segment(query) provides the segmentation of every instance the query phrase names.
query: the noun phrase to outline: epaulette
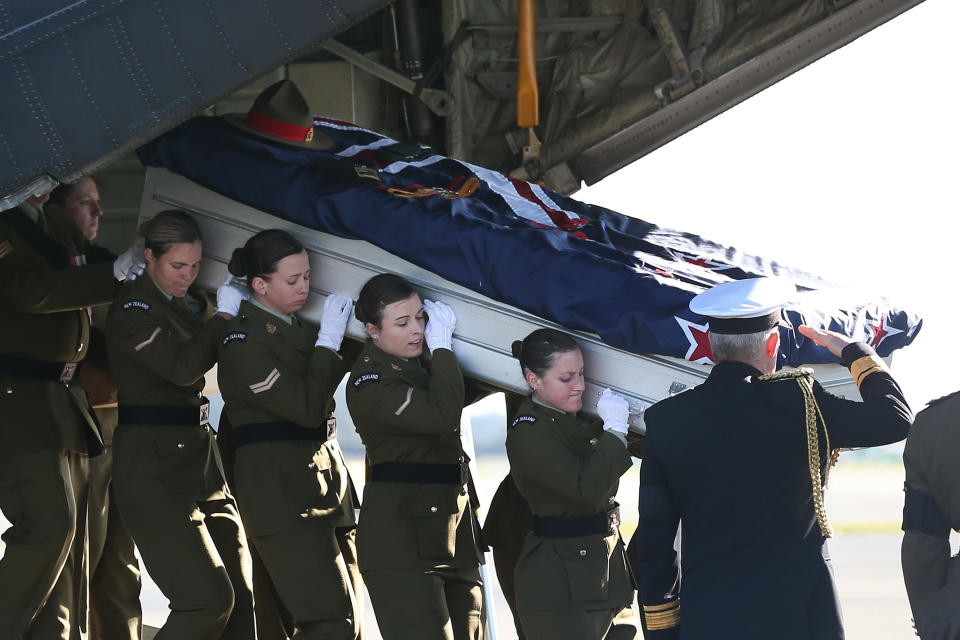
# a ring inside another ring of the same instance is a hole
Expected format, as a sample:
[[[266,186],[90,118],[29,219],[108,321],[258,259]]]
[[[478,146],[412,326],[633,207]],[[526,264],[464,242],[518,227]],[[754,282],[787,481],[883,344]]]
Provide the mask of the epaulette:
[[[808,377],[812,377],[813,373],[812,369],[804,367],[786,371],[782,371],[771,374],[763,375],[755,377],[752,379],[762,382],[775,382],[795,380],[799,378]]]
[[[537,421],[537,417],[533,415],[527,414],[523,414],[515,417],[510,424],[510,429],[514,429],[520,424],[524,422],[534,423]]]

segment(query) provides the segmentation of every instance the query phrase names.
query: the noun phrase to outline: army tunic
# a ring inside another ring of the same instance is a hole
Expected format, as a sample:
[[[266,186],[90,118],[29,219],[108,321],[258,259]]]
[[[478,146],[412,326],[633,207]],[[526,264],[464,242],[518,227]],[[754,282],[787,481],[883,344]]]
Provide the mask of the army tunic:
[[[515,571],[517,609],[527,638],[603,638],[617,613],[632,604],[634,591],[621,538],[614,522],[612,527],[604,514],[613,510],[620,477],[632,466],[626,445],[616,436],[603,430],[601,421],[584,422],[577,414],[566,413],[527,399],[509,423],[506,448],[516,486],[529,505],[533,516],[533,531],[527,534]],[[538,520],[562,525],[583,517],[601,517],[604,531],[559,533],[539,529]]]
[[[822,482],[831,449],[883,445],[905,438],[913,417],[898,386],[869,346],[856,342],[843,349],[843,359],[858,384],[863,403],[833,396],[814,381],[811,389],[823,419],[815,422],[820,459],[818,469],[811,460],[808,448],[806,397],[796,378],[761,379],[759,370],[736,361],[718,362],[703,385],[656,403],[645,412],[646,433],[639,499],[639,523],[631,549],[648,638],[697,640],[717,637],[720,628],[727,636],[745,640],[840,640],[844,636],[829,556],[818,519],[811,476]],[[674,544],[682,522],[682,571]]]
[[[318,328],[301,324],[297,316],[280,317],[251,302],[244,301],[236,318],[222,331],[218,357],[218,380],[238,446],[235,459],[235,491],[247,534],[259,552],[280,595],[303,638],[357,638],[362,620],[362,594],[354,541],[356,494],[336,437],[333,394],[346,372],[341,357],[328,348],[314,346]]]
[[[960,452],[960,392],[934,401],[918,414],[906,442],[903,454],[905,473],[905,497],[901,557],[904,580],[918,634],[925,640],[945,640],[960,637],[960,559],[951,556],[950,530],[960,530],[960,465],[957,460]]]
[[[447,348],[434,350],[430,370],[423,368],[419,360],[391,356],[369,341],[361,352],[347,383],[346,396],[349,411],[366,449],[368,470],[357,534],[359,562],[384,638],[478,638],[480,633],[481,581],[478,566],[483,560],[478,541],[480,535],[467,487],[466,456],[461,445],[459,425],[464,399],[464,383],[455,354]],[[381,479],[383,474],[437,468],[453,471],[453,479],[423,478],[423,482]]]
[[[226,320],[214,314],[212,305],[192,291],[189,295],[206,310],[197,315],[182,298],[170,297],[146,274],[124,285],[117,296],[107,319],[108,354],[119,389],[119,422],[114,439],[113,493],[147,568],[170,602],[171,614],[156,638],[163,640],[222,638],[251,639],[255,633],[245,537],[234,502],[227,488],[214,437],[202,414],[205,408],[201,394],[205,372],[213,366]]]
[[[75,383],[76,366],[87,354],[90,330],[86,307],[110,302],[116,289],[111,263],[83,265],[82,237],[75,225],[59,225],[40,212],[25,205],[0,214],[0,387],[0,507],[13,525],[4,535],[6,550],[0,562],[0,637],[68,638],[81,615],[85,534],[88,457],[103,450],[96,423],[83,389]]]

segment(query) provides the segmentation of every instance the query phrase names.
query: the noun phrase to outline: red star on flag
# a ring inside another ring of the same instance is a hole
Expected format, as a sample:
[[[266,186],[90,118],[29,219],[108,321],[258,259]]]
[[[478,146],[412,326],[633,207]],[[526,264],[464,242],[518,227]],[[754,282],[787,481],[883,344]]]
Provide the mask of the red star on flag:
[[[874,335],[870,343],[871,347],[877,348],[884,339],[890,336],[904,332],[902,330],[898,329],[887,323],[887,318],[883,317],[875,324],[867,325]]]
[[[690,343],[690,346],[684,357],[693,362],[705,364],[713,364],[714,358],[709,343],[709,330],[706,324],[700,325],[675,316],[675,318]]]

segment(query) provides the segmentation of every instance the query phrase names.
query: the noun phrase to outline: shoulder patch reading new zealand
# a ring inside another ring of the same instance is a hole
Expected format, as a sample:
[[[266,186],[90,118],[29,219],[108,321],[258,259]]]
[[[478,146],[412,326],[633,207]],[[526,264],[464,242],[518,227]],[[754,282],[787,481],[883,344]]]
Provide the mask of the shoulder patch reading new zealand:
[[[149,311],[151,308],[151,304],[143,300],[137,299],[131,299],[126,301],[121,305],[121,310],[126,311],[136,309],[144,311]]]
[[[518,415],[511,423],[510,428],[512,429],[517,427],[520,423],[527,422],[534,423],[537,421],[537,417],[532,415]]]
[[[221,342],[224,347],[228,346],[232,342],[246,342],[247,333],[238,331],[230,333],[224,336]]]
[[[379,373],[366,373],[368,374],[363,374],[353,381],[353,386],[358,389],[367,384],[372,383],[378,382],[381,376]]]

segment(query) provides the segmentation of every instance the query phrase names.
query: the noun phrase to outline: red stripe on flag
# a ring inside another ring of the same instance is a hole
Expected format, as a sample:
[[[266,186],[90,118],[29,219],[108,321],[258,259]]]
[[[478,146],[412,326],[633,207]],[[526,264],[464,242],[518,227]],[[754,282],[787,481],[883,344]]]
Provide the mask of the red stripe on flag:
[[[559,229],[566,230],[572,230],[581,227],[586,221],[579,218],[570,218],[564,213],[548,206],[540,200],[532,190],[530,184],[522,180],[507,176],[508,179],[521,197],[538,206],[545,212]]]

